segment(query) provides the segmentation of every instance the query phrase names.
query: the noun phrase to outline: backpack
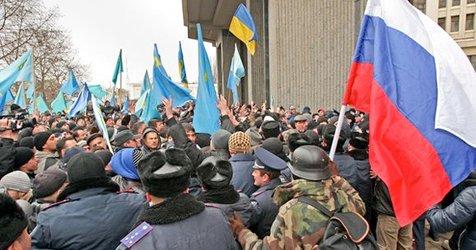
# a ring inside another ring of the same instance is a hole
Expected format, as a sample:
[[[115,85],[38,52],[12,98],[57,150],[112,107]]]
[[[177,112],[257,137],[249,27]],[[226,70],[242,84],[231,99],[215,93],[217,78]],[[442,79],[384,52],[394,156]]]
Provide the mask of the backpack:
[[[327,208],[315,200],[308,197],[300,197],[297,199],[301,202],[314,207],[329,217],[328,223],[323,237],[319,243],[317,249],[324,250],[379,250],[378,246],[374,238],[370,233],[368,222],[360,214],[353,212],[338,212],[343,208],[336,199],[336,212],[330,212]]]

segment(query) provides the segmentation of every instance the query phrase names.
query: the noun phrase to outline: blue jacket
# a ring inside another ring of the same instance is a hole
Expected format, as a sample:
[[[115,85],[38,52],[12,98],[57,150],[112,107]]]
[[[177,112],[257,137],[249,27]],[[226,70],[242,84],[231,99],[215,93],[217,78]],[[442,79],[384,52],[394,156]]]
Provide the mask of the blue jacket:
[[[255,163],[255,157],[250,154],[237,154],[232,157],[229,160],[232,166],[233,170],[233,174],[232,178],[231,183],[237,191],[246,194],[249,198],[258,188],[254,184],[254,179],[252,175],[253,171],[254,171],[253,167]]]
[[[51,207],[44,210],[38,214],[37,221],[37,226],[31,234],[32,242],[32,249],[80,249],[84,250],[91,249],[115,249],[124,235],[126,235],[134,224],[141,212],[149,206],[143,195],[132,193],[120,193],[112,192],[105,188],[98,187],[84,190],[70,194],[67,198],[69,201],[57,203]]]
[[[460,241],[461,242],[460,249],[465,250],[476,249],[476,218],[475,220],[476,212],[476,186],[470,186],[463,190],[455,199],[453,203],[444,209],[437,207],[432,208],[427,212],[426,217],[434,230],[438,232],[447,232],[452,231],[458,228],[466,226],[466,230],[462,233]]]
[[[261,240],[265,236],[269,235],[270,230],[273,223],[278,213],[279,208],[273,201],[273,195],[274,191],[277,186],[282,184],[280,178],[276,178],[265,184],[261,187],[250,197],[251,201],[252,209],[251,230],[258,235]]]

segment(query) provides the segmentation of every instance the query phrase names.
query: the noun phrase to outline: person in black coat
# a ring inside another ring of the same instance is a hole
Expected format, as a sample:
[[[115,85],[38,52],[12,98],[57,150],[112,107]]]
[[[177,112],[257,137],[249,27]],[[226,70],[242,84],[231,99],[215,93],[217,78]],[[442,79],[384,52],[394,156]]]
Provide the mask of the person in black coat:
[[[46,208],[38,214],[36,227],[31,234],[33,249],[114,249],[119,244],[122,237],[127,234],[140,214],[149,205],[142,194],[130,193],[119,193],[119,186],[113,182],[106,176],[104,163],[101,158],[93,153],[80,153],[71,158],[68,165],[68,176],[70,183],[58,197],[57,202]]]

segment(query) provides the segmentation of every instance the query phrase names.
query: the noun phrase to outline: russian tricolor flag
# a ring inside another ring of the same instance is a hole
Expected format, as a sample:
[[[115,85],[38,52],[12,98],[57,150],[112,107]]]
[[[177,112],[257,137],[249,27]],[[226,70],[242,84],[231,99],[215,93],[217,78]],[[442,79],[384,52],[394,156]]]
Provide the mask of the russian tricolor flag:
[[[402,226],[412,222],[429,208],[437,203],[456,185],[466,178],[476,168],[476,74],[465,54],[446,32],[433,21],[415,8],[405,0],[369,0],[367,5],[346,91],[344,102],[370,114],[370,159],[373,170],[382,178],[389,188],[397,219]]]

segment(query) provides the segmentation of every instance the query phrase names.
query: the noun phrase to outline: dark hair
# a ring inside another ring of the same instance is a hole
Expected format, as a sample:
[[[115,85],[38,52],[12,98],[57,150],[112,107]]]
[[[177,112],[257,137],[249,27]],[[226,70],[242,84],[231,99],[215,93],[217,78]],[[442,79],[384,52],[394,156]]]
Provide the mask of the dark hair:
[[[154,127],[154,128],[156,127],[158,122],[162,122],[162,120],[155,118],[151,119],[148,123],[148,127]]]
[[[61,150],[65,147],[66,141],[70,140],[74,140],[74,139],[70,137],[68,138],[63,138],[59,140],[56,146],[56,150],[58,153],[60,157],[62,157],[61,152]]]
[[[138,134],[138,131],[140,127],[145,123],[143,122],[139,121],[141,122],[137,122],[133,125],[132,130],[133,134]]]
[[[272,180],[278,178],[280,176],[280,172],[270,171],[268,171],[264,169],[259,169],[260,176],[264,176],[266,174],[268,175],[270,180]]]
[[[0,235],[2,235],[2,239],[0,242],[0,249],[5,249],[12,245],[14,241],[20,237],[24,230],[28,225],[28,221],[25,214],[17,203],[11,198],[6,194],[0,194]]]

